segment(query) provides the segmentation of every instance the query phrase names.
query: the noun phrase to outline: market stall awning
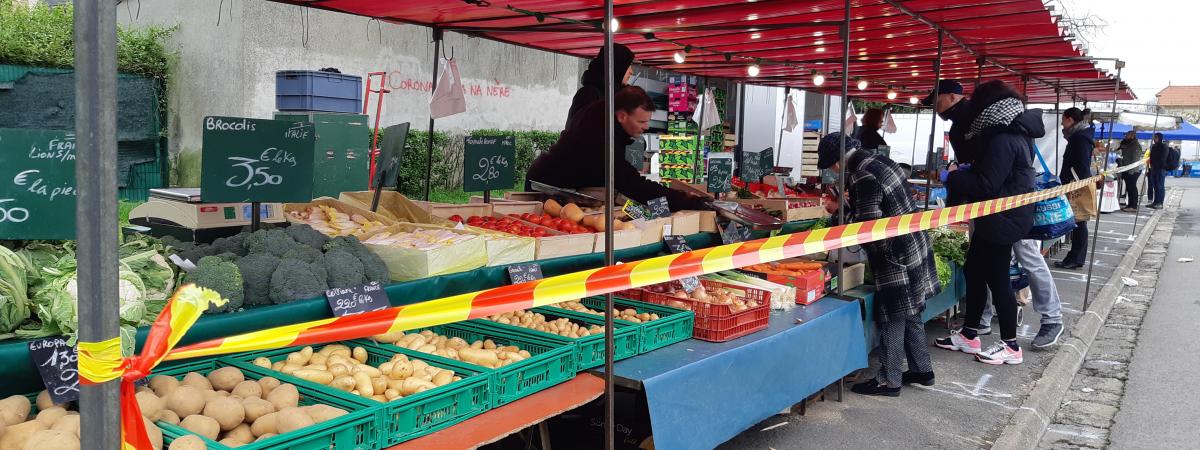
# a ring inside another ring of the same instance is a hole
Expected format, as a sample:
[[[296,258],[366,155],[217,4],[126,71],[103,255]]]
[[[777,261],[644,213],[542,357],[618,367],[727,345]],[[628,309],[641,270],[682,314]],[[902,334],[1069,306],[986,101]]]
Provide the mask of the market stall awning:
[[[1165,141],[1200,141],[1200,128],[1181,120],[1179,129],[1154,131],[1150,129],[1144,129],[1120,123],[1116,123],[1112,124],[1113,133],[1107,132],[1109,125],[1107,122],[1100,124],[1098,138],[1103,138],[1122,139],[1125,133],[1131,130],[1136,130],[1138,139],[1145,140],[1149,140],[1155,132],[1161,132]]]
[[[862,99],[888,101],[889,91],[896,94],[891,101],[906,102],[927,92],[932,85],[940,29],[944,34],[941,77],[962,80],[969,90],[976,80],[1002,79],[1024,91],[1033,102],[1053,102],[1057,99],[1086,101],[1129,100],[1136,97],[1123,83],[1118,90],[1113,76],[1101,69],[1076,44],[1040,0],[855,0],[852,4],[849,42],[851,95]],[[743,0],[616,0],[613,12],[619,23],[615,40],[632,48],[642,64],[678,72],[755,84],[839,92],[844,43],[838,33],[845,14],[843,0]],[[442,28],[533,48],[583,57],[595,56],[604,39],[598,27],[604,16],[602,0],[512,0],[504,3],[472,0],[274,0],[280,2],[343,12],[395,22]],[[760,67],[757,76],[748,75],[751,64]],[[818,86],[818,74],[826,80]]]

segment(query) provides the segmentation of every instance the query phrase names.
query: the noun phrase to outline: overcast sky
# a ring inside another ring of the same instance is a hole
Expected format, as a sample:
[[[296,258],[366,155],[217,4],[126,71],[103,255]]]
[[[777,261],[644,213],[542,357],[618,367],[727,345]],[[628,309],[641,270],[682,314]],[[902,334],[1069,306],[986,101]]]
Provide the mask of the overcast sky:
[[[1158,91],[1170,84],[1179,85],[1200,85],[1200,62],[1196,58],[1200,36],[1200,2],[1189,0],[1064,0],[1070,16],[1075,17],[1089,13],[1103,18],[1108,24],[1091,42],[1088,55],[1099,57],[1116,57],[1128,62],[1122,76],[1135,91],[1140,102],[1150,101]],[[1109,70],[1113,67],[1112,62],[1101,62],[1100,66]]]

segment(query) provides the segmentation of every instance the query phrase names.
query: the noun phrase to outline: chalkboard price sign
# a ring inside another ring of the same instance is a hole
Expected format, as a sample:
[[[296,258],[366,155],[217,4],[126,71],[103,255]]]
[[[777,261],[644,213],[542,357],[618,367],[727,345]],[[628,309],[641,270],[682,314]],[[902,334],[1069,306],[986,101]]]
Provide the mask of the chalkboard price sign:
[[[464,155],[464,191],[470,192],[485,191],[495,189],[512,188],[515,182],[515,136],[469,136],[465,138]]]
[[[762,152],[755,152],[745,151],[742,155],[742,163],[740,167],[741,178],[747,182],[759,182],[765,174],[761,158]]]
[[[622,209],[630,218],[636,220],[640,219],[644,220],[650,218],[651,214],[645,207],[631,200],[627,200]]]
[[[74,134],[61,131],[15,129],[0,129],[0,235],[5,239],[75,239],[75,225],[76,182],[75,177],[76,143]]]
[[[732,191],[733,160],[732,157],[713,157],[708,160],[707,169],[707,190],[711,193],[720,193]]]
[[[507,267],[508,272],[511,284],[517,284],[542,279],[543,275],[539,263],[529,263],[515,264]]]
[[[354,315],[390,308],[388,297],[381,284],[377,282],[372,282],[367,284],[350,288],[334,288],[326,290],[326,298],[335,317]]]
[[[66,340],[60,337],[46,339],[29,342],[28,346],[31,358],[41,377],[46,388],[54,403],[65,403],[78,400],[79,396],[78,357],[76,348],[67,344]]]
[[[692,250],[683,235],[665,235],[663,239],[668,248],[671,253],[683,253]],[[688,277],[680,280],[683,288],[686,292],[690,293],[700,286],[699,280],[695,277]]]
[[[203,202],[307,202],[312,200],[312,190],[316,133],[311,123],[229,117],[208,116],[204,120],[202,138],[202,164],[201,197]]]
[[[648,201],[646,205],[650,211],[652,218],[661,218],[670,217],[671,213],[668,200],[664,197],[658,197]]]
[[[723,244],[728,244],[747,241],[751,236],[751,230],[747,227],[741,226],[731,220],[726,227],[721,228],[720,234]]]
[[[762,175],[768,175],[774,172],[774,161],[773,148],[766,148],[760,152],[759,158],[762,169]]]

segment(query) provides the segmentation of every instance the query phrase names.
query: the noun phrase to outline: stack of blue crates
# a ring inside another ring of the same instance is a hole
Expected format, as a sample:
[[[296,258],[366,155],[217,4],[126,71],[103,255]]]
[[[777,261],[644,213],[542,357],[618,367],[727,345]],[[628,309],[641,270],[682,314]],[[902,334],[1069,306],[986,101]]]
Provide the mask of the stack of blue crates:
[[[346,113],[362,113],[362,80],[360,76],[318,71],[288,70],[290,71],[278,71],[276,75],[276,105],[278,111],[312,111]]]

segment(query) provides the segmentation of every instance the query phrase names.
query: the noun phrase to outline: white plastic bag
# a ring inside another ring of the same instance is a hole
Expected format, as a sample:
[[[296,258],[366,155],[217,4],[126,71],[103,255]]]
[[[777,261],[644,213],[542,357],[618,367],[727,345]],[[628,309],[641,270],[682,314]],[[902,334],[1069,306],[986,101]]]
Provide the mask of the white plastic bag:
[[[452,59],[441,59],[441,72],[430,102],[430,114],[433,119],[439,119],[466,111],[466,105],[464,92],[456,62]]]
[[[789,94],[786,100],[784,127],[784,131],[791,132],[794,130],[799,123],[795,106],[794,94]]]
[[[721,121],[711,88],[706,88],[705,92],[699,100],[702,106],[698,107],[694,113],[692,119],[698,124],[701,132],[721,123]],[[701,111],[703,111],[703,117],[701,117]]]

